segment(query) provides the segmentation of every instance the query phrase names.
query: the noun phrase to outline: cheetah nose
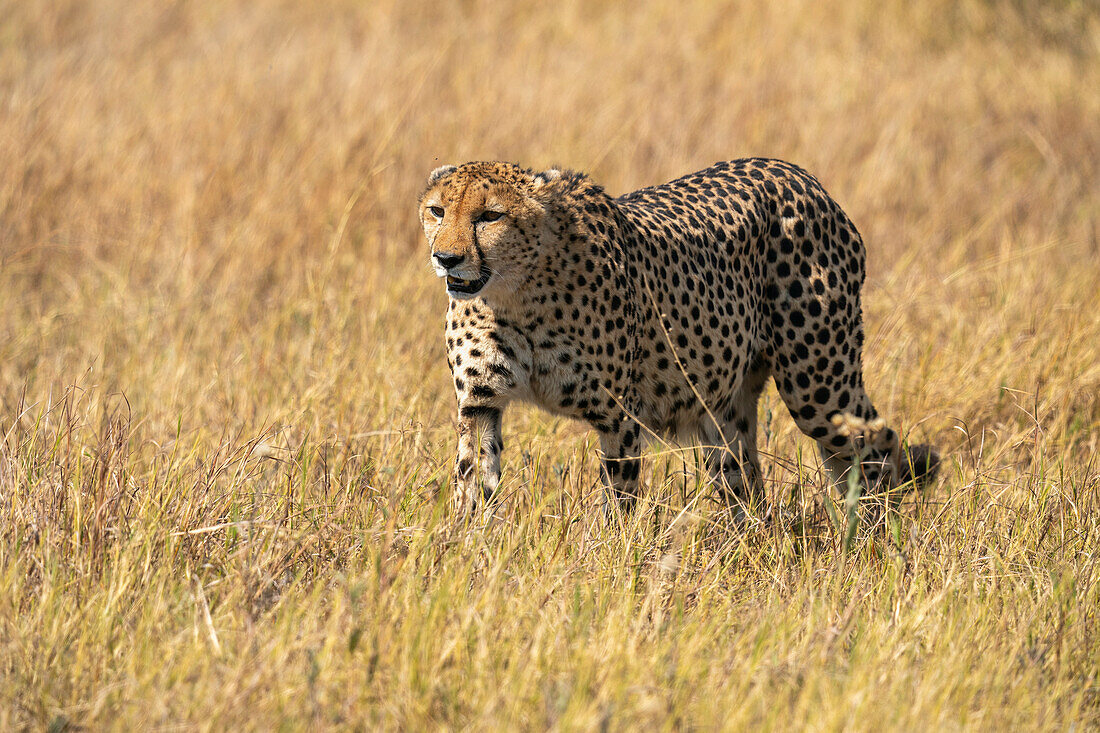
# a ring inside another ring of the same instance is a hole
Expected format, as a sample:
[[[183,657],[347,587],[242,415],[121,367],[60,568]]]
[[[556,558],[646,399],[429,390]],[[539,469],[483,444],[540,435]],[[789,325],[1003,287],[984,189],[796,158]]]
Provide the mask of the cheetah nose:
[[[437,252],[433,255],[438,264],[447,269],[451,269],[459,265],[465,260],[465,256],[447,252]]]

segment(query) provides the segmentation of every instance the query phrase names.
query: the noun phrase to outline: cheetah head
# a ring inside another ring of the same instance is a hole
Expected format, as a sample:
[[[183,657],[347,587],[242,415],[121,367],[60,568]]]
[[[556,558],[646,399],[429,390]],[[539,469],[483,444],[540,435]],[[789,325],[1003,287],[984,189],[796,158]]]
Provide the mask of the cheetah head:
[[[458,166],[445,166],[434,170],[420,199],[420,219],[431,248],[430,262],[437,275],[445,279],[448,295],[456,300],[505,297],[525,283],[535,271],[544,254],[539,245],[547,205],[562,174],[558,171],[534,172],[511,164],[474,162]]]

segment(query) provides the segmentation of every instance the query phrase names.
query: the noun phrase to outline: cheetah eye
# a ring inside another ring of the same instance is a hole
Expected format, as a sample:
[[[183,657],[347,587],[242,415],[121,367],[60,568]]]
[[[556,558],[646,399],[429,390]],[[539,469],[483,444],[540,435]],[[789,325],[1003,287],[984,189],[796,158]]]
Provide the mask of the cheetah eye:
[[[429,211],[432,215],[438,218],[442,219],[444,215],[444,209],[439,206],[430,206]]]
[[[505,215],[503,212],[486,210],[477,218],[476,222],[493,222],[498,220]]]

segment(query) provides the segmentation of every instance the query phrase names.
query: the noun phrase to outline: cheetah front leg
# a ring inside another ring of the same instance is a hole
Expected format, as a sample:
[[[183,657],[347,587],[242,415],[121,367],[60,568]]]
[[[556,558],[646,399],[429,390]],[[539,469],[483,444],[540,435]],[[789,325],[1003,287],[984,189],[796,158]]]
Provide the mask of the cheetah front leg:
[[[636,421],[623,415],[614,420],[611,425],[597,425],[602,455],[601,466],[601,473],[605,489],[605,513],[610,514],[618,509],[629,515],[638,500],[638,489],[641,464],[640,453],[641,448],[640,427]]]
[[[501,422],[502,412],[500,408],[481,405],[468,404],[460,405],[458,427],[458,450],[455,467],[455,490],[453,501],[459,513],[474,511],[491,498],[499,483],[501,469],[500,458],[503,447],[501,432]]]

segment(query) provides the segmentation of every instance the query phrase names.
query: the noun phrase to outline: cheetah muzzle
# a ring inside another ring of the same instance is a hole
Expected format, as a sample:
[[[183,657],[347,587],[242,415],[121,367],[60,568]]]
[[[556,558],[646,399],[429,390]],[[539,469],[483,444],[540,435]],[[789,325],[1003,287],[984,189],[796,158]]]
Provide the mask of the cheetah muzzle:
[[[448,294],[454,296],[471,296],[480,292],[492,277],[492,273],[488,266],[483,264],[480,271],[480,277],[475,280],[466,280],[451,276],[449,274],[445,276]]]
[[[762,500],[764,487],[756,449],[757,402],[770,378],[799,428],[816,442],[831,483],[841,484],[853,470],[871,491],[929,482],[940,459],[930,445],[906,446],[878,414],[863,385],[861,289],[865,278],[865,249],[856,227],[812,175],[792,164],[765,158],[724,162],[664,184],[613,197],[583,174],[556,170],[537,172],[508,163],[476,162],[434,170],[420,199],[420,215],[436,272],[445,279],[450,298],[445,333],[448,360],[458,401],[458,448],[455,469],[455,503],[467,511],[493,495],[500,479],[501,415],[508,402],[522,400],[593,426],[600,439],[602,478],[612,505],[629,509],[638,495],[643,433],[700,441],[711,485],[730,506],[747,507]],[[851,425],[874,427],[856,438]]]

